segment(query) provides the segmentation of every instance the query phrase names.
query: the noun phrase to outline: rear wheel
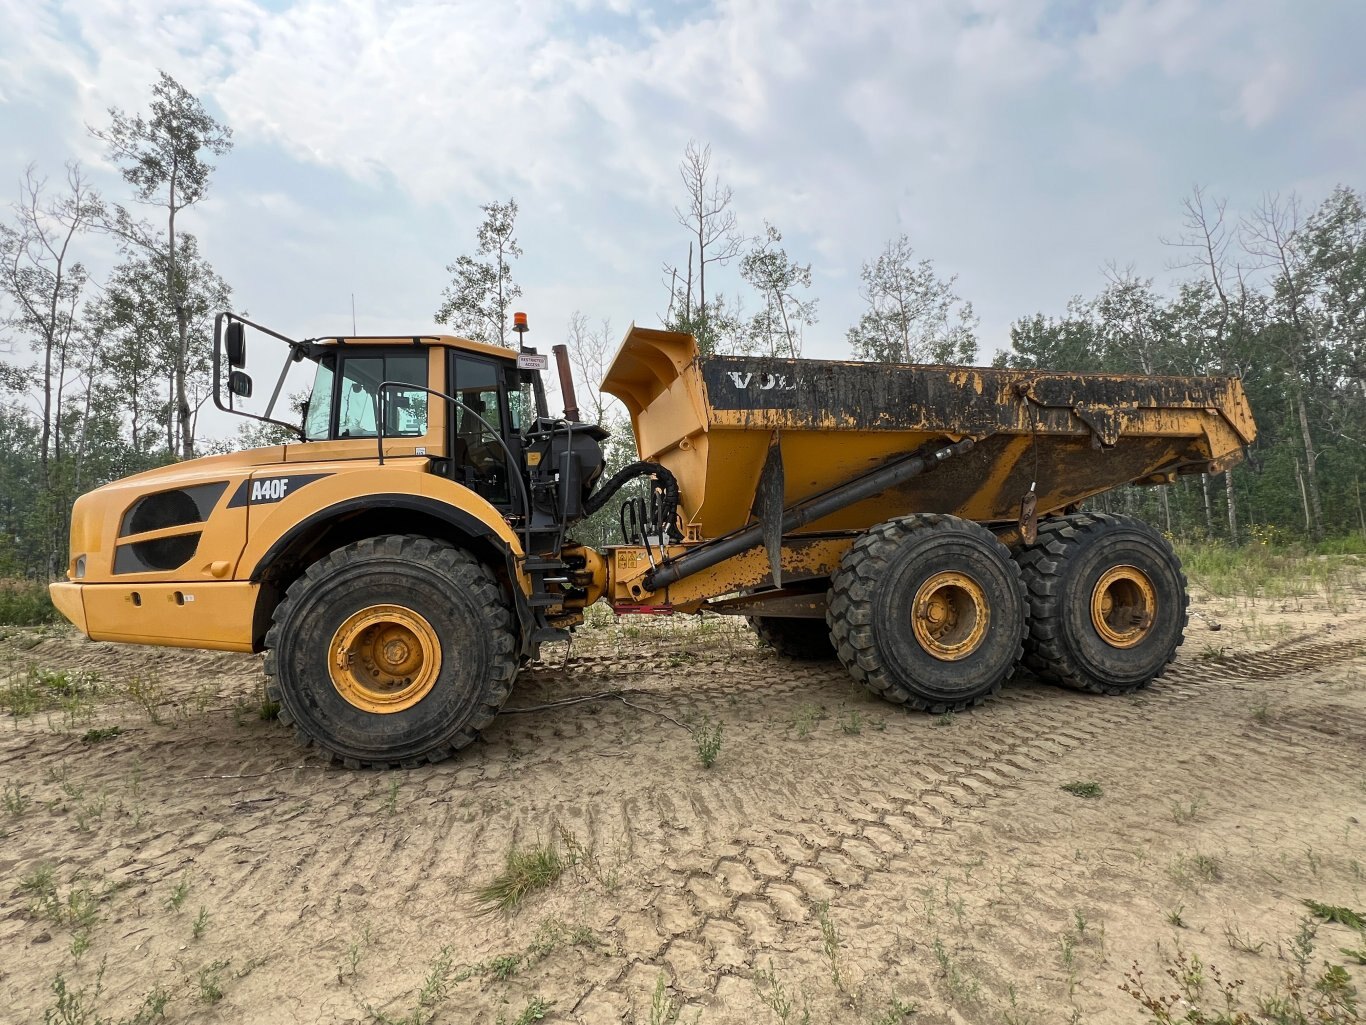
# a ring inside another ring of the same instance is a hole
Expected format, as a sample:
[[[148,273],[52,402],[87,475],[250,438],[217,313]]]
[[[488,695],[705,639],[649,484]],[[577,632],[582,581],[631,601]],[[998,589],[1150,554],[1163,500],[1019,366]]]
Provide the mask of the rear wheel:
[[[1024,664],[1044,679],[1076,689],[1101,694],[1128,694],[1153,682],[1174,658],[1188,620],[1187,584],[1175,552],[1152,526],[1128,516],[1085,512],[1040,524],[1036,542],[1017,552],[1028,592],[1031,614]]]
[[[281,705],[280,719],[294,726],[302,743],[315,745],[348,768],[410,766],[442,760],[473,741],[492,720],[509,694],[518,664],[511,615],[498,584],[485,567],[448,543],[417,537],[390,535],[356,542],[322,558],[293,583],[276,611],[266,642],[267,695]]]
[[[849,549],[833,579],[827,620],[838,656],[854,678],[887,700],[935,712],[961,709],[978,703],[999,690],[1019,659],[1026,627],[1024,595],[1019,570],[1004,547],[991,532],[972,522],[948,515],[920,514],[892,520],[870,529]]]
[[[759,616],[746,617],[762,643],[772,648],[781,656],[798,660],[811,661],[829,660],[835,658],[835,651],[825,621],[818,619]]]

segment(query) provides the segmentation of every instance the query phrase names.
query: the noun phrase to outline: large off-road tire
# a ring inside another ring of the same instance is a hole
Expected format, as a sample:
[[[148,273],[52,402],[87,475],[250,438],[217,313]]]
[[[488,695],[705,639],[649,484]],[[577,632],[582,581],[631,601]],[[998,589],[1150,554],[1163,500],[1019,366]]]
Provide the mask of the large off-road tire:
[[[781,656],[797,660],[810,661],[832,660],[837,656],[825,622],[819,619],[763,616],[747,616],[746,618],[762,643],[772,648]]]
[[[838,657],[855,679],[890,701],[938,713],[971,707],[997,692],[1018,662],[1026,629],[1024,591],[1019,570],[1007,550],[990,531],[972,522],[948,515],[918,514],[888,521],[870,529],[847,552],[833,578],[827,620]]]
[[[1049,682],[1097,694],[1126,694],[1147,686],[1163,672],[1180,646],[1188,619],[1188,585],[1174,550],[1154,528],[1132,517],[1101,513],[1081,513],[1041,523],[1036,541],[1015,554],[1024,575],[1031,612],[1024,664]]]
[[[469,555],[444,542],[421,537],[388,535],[352,543],[315,562],[289,587],[266,638],[267,697],[279,703],[281,720],[294,726],[300,743],[313,745],[348,767],[410,767],[442,760],[472,742],[493,719],[508,696],[517,670],[516,640],[508,601],[490,572]]]

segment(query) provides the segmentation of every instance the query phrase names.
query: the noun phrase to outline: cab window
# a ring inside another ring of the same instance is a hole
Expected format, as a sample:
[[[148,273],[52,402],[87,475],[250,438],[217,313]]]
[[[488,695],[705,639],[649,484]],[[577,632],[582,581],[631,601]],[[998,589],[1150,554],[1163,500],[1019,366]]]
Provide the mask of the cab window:
[[[376,419],[380,407],[378,396],[380,384],[385,381],[407,383],[419,386],[411,389],[391,387],[384,391],[385,437],[416,437],[424,435],[427,429],[427,393],[420,389],[427,384],[427,358],[425,354],[385,354],[344,355],[341,359],[340,382],[337,393],[335,438],[376,437]],[[324,372],[320,364],[319,377]]]
[[[455,409],[452,463],[457,480],[497,505],[510,502],[507,457],[501,440],[507,436],[507,424],[500,386],[500,366],[492,361],[457,354],[452,356],[453,396],[461,403]]]

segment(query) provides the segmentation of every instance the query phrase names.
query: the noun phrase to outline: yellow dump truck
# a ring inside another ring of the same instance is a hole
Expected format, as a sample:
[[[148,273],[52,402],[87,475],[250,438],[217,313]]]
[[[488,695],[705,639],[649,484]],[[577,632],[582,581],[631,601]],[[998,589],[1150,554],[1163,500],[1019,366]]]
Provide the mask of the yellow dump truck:
[[[1126,483],[1168,485],[1180,474],[1218,472],[1239,461],[1256,428],[1237,379],[1142,377],[701,355],[690,335],[632,327],[602,385],[629,409],[640,459],[606,478],[600,426],[580,422],[564,346],[554,346],[566,414],[549,415],[541,374],[550,362],[530,347],[515,351],[446,336],[289,338],[226,312],[217,320],[213,372],[216,405],[297,433],[298,442],[191,460],[123,479],[81,497],[73,512],[68,580],[51,585],[56,607],[92,639],[264,653],[269,693],[300,738],[348,766],[406,766],[442,759],[470,743],[500,710],[520,666],[581,623],[585,606],[603,600],[618,613],[716,612],[746,616],[765,641],[789,657],[839,659],[857,681],[890,700],[931,711],[962,709],[993,695],[1020,663],[1053,682],[1099,693],[1127,693],[1151,683],[1173,658],[1187,622],[1186,582],[1170,545],[1140,520],[1080,510],[1083,499]],[[614,504],[622,542],[595,550],[572,539],[576,522]],[[278,373],[267,396],[246,371],[248,350]],[[299,409],[284,412],[297,373],[313,378]]]

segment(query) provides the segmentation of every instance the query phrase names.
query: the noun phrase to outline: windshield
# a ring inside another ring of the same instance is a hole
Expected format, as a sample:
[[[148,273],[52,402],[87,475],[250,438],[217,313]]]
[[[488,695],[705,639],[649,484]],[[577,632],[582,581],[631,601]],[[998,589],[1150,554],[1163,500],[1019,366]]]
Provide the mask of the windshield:
[[[411,389],[390,386],[384,394],[385,437],[416,437],[425,435],[427,428],[427,393],[421,389],[427,382],[427,353],[384,353],[372,351],[326,357],[319,362],[305,425],[306,439],[375,437],[381,382],[405,382],[419,386]],[[336,367],[338,361],[340,365],[340,381]]]

